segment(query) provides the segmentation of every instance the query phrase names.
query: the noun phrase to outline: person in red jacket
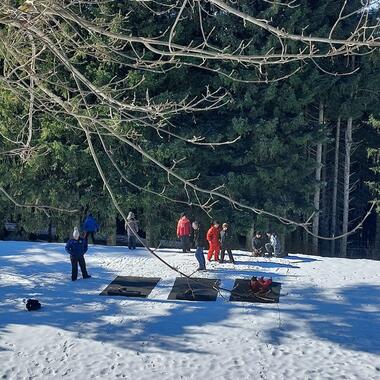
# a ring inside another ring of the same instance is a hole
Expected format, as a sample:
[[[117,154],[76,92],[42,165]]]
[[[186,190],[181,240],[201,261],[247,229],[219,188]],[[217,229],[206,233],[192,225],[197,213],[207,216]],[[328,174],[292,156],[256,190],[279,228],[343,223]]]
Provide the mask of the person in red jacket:
[[[214,260],[218,262],[219,260],[219,252],[221,248],[220,239],[220,225],[218,221],[214,221],[207,233],[207,240],[209,244],[209,249],[207,257],[208,261],[211,261],[212,256],[214,255]]]
[[[190,244],[191,228],[191,224],[185,213],[182,213],[180,218],[177,224],[177,237],[181,240],[181,244],[183,252],[186,253],[186,252],[190,252]]]

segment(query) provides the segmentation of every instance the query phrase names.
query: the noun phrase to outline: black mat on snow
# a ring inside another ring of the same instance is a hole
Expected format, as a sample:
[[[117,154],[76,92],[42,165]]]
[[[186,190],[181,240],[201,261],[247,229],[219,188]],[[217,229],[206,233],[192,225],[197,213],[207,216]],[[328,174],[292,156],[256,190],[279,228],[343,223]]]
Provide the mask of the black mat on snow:
[[[139,277],[127,276],[118,276],[99,294],[102,295],[114,296],[137,297],[144,298],[148,297],[151,292],[160,280],[160,278]]]
[[[255,293],[251,290],[250,285],[250,280],[244,279],[236,279],[230,296],[230,301],[250,302],[255,303],[278,303],[280,295],[281,287],[281,283],[273,282],[268,290],[262,293]]]
[[[220,280],[216,279],[194,278],[189,279],[184,277],[177,277],[170,293],[168,299],[176,300],[199,301],[215,301],[217,297]],[[213,286],[216,288],[214,290]]]

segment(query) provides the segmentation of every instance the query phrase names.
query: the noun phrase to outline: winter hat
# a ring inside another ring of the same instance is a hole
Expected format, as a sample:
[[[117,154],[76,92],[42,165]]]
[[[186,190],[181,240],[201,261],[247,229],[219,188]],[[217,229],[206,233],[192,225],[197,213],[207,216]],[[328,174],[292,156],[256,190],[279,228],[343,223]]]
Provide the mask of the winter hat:
[[[228,228],[229,227],[228,223],[223,223],[222,226],[223,228],[226,227]]]
[[[131,219],[136,217],[135,216],[133,212],[129,212],[128,217],[127,215],[127,219]]]
[[[193,229],[198,229],[199,227],[199,222],[198,221],[194,221],[192,224]]]
[[[79,227],[74,227],[73,235],[74,239],[78,239],[80,235],[78,228]]]

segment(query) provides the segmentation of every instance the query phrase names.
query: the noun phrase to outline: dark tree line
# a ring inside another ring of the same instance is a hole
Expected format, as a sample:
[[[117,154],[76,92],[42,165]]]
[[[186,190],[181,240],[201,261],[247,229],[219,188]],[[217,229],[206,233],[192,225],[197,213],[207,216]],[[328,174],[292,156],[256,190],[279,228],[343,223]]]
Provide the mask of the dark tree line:
[[[142,229],[151,244],[175,238],[175,221],[182,210],[207,225],[213,217],[228,222],[233,226],[237,242],[241,246],[248,242],[254,230],[277,230],[289,250],[346,256],[352,255],[357,247],[365,252],[379,244],[379,220],[374,211],[354,234],[335,241],[317,239],[296,227],[221,199],[214,204],[218,197],[196,193],[177,178],[158,169],[154,162],[132,146],[114,138],[114,133],[133,144],[183,178],[189,179],[200,188],[215,189],[222,195],[301,223],[312,215],[310,229],[315,235],[330,236],[347,233],[362,220],[378,192],[378,148],[380,140],[376,130],[379,106],[379,53],[376,48],[331,56],[329,48],[318,46],[325,57],[297,60],[286,60],[286,64],[252,65],[220,59],[205,67],[191,56],[171,67],[170,62],[157,64],[157,54],[138,45],[116,44],[112,54],[106,51],[107,37],[84,31],[75,36],[68,23],[54,35],[59,46],[66,51],[69,62],[96,86],[119,102],[126,100],[137,107],[132,112],[110,105],[94,91],[78,83],[78,77],[68,75],[65,65],[56,63],[36,38],[35,76],[25,83],[36,91],[36,100],[31,99],[30,92],[15,93],[12,86],[0,82],[0,185],[6,192],[0,199],[1,220],[18,221],[29,234],[49,225],[56,226],[58,239],[65,239],[74,224],[79,224],[89,210],[98,217],[104,236],[111,237],[123,228],[123,222],[94,161],[89,145],[88,137],[120,207],[134,210],[139,217]],[[297,9],[264,2],[243,1],[240,8],[258,19],[270,20],[290,33],[302,35],[304,25],[309,35],[327,35],[333,30],[333,38],[344,39],[360,24],[360,1],[349,2],[343,13],[354,15],[337,23],[342,6],[335,1],[300,1]],[[202,29],[192,8],[186,8],[169,41],[184,46],[191,40],[196,47],[203,43],[206,31],[214,30],[207,41],[211,45],[238,47],[245,40],[244,54],[264,56],[281,42],[278,36],[236,20],[210,2],[201,10],[214,16],[202,18]],[[89,4],[78,9],[90,19],[112,22],[109,30],[122,30],[124,21],[120,16],[132,10],[128,23],[128,34],[136,36],[158,36],[171,28],[180,10],[174,7],[170,12],[154,13],[136,3],[119,2],[95,8]],[[23,64],[10,53],[7,26],[2,26],[0,58],[4,78],[14,63],[19,71]],[[32,105],[33,134],[30,145],[15,150],[14,142],[27,140]],[[86,41],[86,45],[65,46],[65,36]],[[286,51],[299,52],[299,41],[287,41]],[[33,55],[33,43],[29,49],[19,44],[14,51]],[[53,209],[43,212],[37,206],[47,204],[71,212],[62,212]],[[58,106],[49,98],[42,97],[52,93],[63,100]],[[207,89],[203,104],[190,103]],[[373,7],[366,17],[376,20],[379,8]],[[133,53],[141,57],[139,64],[127,60]],[[16,207],[14,200],[34,207]],[[120,65],[120,56],[125,56],[128,64]],[[38,88],[43,76],[50,78]],[[77,118],[78,111],[88,113]]]

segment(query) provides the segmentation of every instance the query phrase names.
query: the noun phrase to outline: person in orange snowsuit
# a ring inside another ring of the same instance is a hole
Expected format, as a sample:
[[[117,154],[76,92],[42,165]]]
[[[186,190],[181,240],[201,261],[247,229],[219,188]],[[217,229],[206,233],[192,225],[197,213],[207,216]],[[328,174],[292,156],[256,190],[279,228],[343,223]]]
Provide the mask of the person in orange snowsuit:
[[[215,261],[219,261],[219,252],[221,248],[220,237],[220,225],[218,221],[214,221],[212,225],[208,231],[206,236],[209,244],[209,249],[207,257],[208,261],[211,261],[212,256],[214,255],[214,259]]]

